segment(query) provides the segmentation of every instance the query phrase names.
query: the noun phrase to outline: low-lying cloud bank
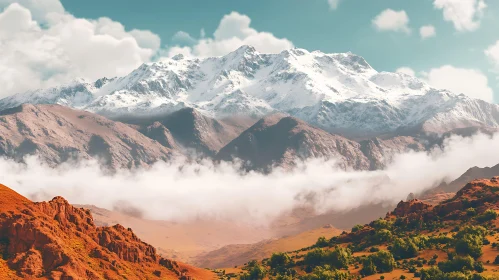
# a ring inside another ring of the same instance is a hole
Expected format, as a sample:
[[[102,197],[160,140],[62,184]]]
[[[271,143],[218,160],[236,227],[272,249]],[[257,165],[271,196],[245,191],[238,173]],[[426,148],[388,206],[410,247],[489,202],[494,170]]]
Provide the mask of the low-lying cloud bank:
[[[206,217],[263,223],[298,206],[311,205],[319,212],[348,210],[371,203],[392,203],[406,198],[409,193],[418,193],[433,187],[443,180],[454,180],[472,166],[491,166],[499,163],[499,135],[489,136],[481,134],[466,138],[454,136],[446,140],[443,149],[438,148],[428,153],[412,152],[398,155],[386,169],[378,171],[346,171],[338,169],[333,161],[313,160],[301,163],[293,172],[277,168],[268,175],[255,172],[242,173],[237,165],[226,163],[215,165],[208,161],[188,165],[184,162],[158,163],[148,170],[120,170],[112,176],[102,172],[96,162],[88,161],[63,165],[54,169],[43,164],[34,157],[28,158],[25,165],[8,160],[0,160],[0,182],[9,186],[24,195],[37,200],[44,200],[60,195],[75,204],[92,204],[109,209],[124,204],[139,209],[150,219],[181,220]]]

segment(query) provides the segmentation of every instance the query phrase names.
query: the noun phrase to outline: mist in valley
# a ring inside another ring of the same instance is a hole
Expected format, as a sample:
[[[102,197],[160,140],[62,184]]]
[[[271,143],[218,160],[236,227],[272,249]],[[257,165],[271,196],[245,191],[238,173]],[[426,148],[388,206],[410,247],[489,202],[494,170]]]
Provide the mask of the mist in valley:
[[[441,149],[437,147],[429,152],[409,152],[395,156],[384,170],[372,171],[341,170],[333,160],[314,159],[299,163],[292,171],[276,167],[268,175],[257,172],[243,172],[240,164],[225,162],[215,164],[209,160],[193,163],[180,159],[170,162],[158,162],[148,169],[118,170],[112,175],[101,169],[98,161],[83,161],[62,164],[56,168],[50,167],[33,156],[26,158],[23,164],[5,159],[0,160],[1,182],[28,197],[37,201],[50,199],[55,196],[62,196],[74,204],[89,204],[108,209],[115,209],[150,219],[177,221],[187,221],[200,218],[217,219],[251,224],[266,225],[282,214],[288,213],[297,207],[313,207],[318,214],[334,211],[340,212],[371,204],[395,203],[406,198],[409,193],[421,193],[438,185],[443,181],[452,181],[473,166],[482,167],[496,165],[499,161],[492,155],[499,155],[499,134],[491,135],[479,134],[465,138],[456,135],[446,139]]]

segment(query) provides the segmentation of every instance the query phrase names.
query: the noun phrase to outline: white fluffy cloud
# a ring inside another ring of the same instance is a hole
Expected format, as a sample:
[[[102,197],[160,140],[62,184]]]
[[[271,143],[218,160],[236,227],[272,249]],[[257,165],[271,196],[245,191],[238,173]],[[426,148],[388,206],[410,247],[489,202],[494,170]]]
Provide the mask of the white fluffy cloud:
[[[59,1],[45,1],[27,0],[9,4],[7,0],[0,0],[0,17],[0,65],[2,90],[0,97],[27,90],[55,85],[69,81],[75,78],[97,79],[106,76],[124,75],[145,62],[149,61],[157,52],[160,46],[160,40],[158,36],[149,31],[139,30],[126,31],[122,24],[107,18],[92,20],[77,18],[65,12]]]
[[[190,46],[194,45],[197,41],[196,39],[192,37],[189,33],[182,31],[178,31],[172,38],[172,42],[173,42],[181,46]]]
[[[410,76],[414,76],[414,77],[416,76],[415,72],[412,68],[406,67],[401,67],[396,70],[397,73],[402,73]]]
[[[391,9],[387,9],[383,11],[372,20],[372,22],[375,28],[380,31],[392,31],[399,32],[410,33],[410,28],[408,27],[409,19],[407,14],[404,10],[396,11]]]
[[[340,0],[328,0],[328,5],[329,3],[330,8],[334,10],[337,9],[339,4]]]
[[[461,31],[472,31],[476,29],[480,26],[480,22],[483,16],[485,8],[487,7],[485,0],[434,0],[434,7],[443,11],[443,15],[445,20],[453,23],[456,30]]]
[[[224,16],[220,22],[218,27],[214,33],[212,38],[201,38],[192,46],[174,46],[169,49],[169,55],[171,56],[179,53],[203,57],[216,56],[224,55],[234,50],[243,45],[251,45],[257,50],[264,53],[277,53],[283,50],[295,47],[292,42],[284,38],[278,38],[271,33],[267,32],[258,31],[251,27],[251,20],[248,16],[240,14],[236,11]],[[182,37],[186,38],[188,34],[182,31]]]
[[[24,195],[36,199],[49,199],[57,195],[63,196],[72,203],[91,204],[110,209],[123,202],[141,210],[147,218],[178,221],[207,218],[213,218],[250,223],[266,224],[283,213],[288,213],[296,207],[311,206],[320,214],[329,211],[346,211],[365,205],[380,203],[396,203],[411,193],[420,193],[437,185],[443,180],[452,181],[463,173],[471,166],[485,167],[497,164],[497,158],[492,156],[499,153],[499,133],[494,136],[478,135],[467,138],[453,136],[429,152],[412,152],[396,155],[392,162],[383,170],[371,171],[345,171],[337,168],[334,161],[312,160],[302,164],[292,171],[277,168],[268,174],[252,172],[242,174],[237,166],[222,162],[219,166],[207,161],[187,164],[183,162],[159,163],[147,170],[118,170],[114,175],[104,174],[95,162],[81,162],[77,165],[65,164],[57,168],[51,168],[36,161],[34,157],[26,158],[26,164],[20,164],[0,158],[1,179],[3,183]]]
[[[426,26],[422,26],[419,31],[420,31],[420,35],[422,39],[425,39],[436,36],[436,31],[434,26],[432,25],[424,25]]]
[[[488,84],[488,78],[480,70],[461,68],[457,68],[450,65],[446,65],[439,68],[432,68],[427,74],[426,78],[428,83],[432,86],[437,88],[446,89],[458,94],[463,93],[471,97],[481,99],[489,102],[493,102],[493,91]]]
[[[486,56],[487,56],[494,65],[499,72],[499,39],[495,44],[488,47],[485,51]]]
[[[33,19],[38,22],[45,23],[48,19],[49,15],[53,13],[64,13],[65,11],[63,6],[59,0],[4,0],[0,0],[0,10],[8,6],[13,3],[17,3],[30,10],[32,15]]]

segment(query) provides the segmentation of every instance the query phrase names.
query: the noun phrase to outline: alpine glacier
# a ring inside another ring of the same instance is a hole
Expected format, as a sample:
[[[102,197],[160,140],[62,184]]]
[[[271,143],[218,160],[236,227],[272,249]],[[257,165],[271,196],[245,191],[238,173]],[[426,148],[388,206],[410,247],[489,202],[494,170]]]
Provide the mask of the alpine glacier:
[[[370,136],[416,129],[428,132],[443,132],[458,128],[474,126],[499,127],[499,106],[441,89],[435,89],[417,78],[401,73],[377,72],[361,57],[351,53],[326,54],[319,51],[310,52],[303,49],[290,49],[277,54],[262,54],[249,46],[243,46],[233,52],[221,57],[199,58],[189,58],[179,55],[156,62],[144,64],[126,76],[109,79],[103,78],[95,82],[77,80],[64,86],[21,93],[0,100],[0,111],[25,103],[55,103],[114,117],[125,115],[151,115],[173,112],[185,107],[191,107],[210,117],[222,118],[238,115],[258,117],[275,112],[285,113],[332,132],[356,136]]]

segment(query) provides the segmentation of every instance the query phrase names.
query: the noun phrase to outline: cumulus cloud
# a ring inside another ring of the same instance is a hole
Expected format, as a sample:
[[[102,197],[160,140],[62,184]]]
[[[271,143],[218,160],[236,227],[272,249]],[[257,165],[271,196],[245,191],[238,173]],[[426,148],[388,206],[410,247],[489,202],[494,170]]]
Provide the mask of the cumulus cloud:
[[[0,0],[0,10],[1,10],[14,3],[17,3],[30,10],[32,14],[33,19],[38,22],[42,23],[46,23],[50,15],[54,13],[56,14],[60,14],[65,12],[64,8],[60,1],[61,0]]]
[[[190,46],[194,45],[197,41],[196,39],[192,37],[189,33],[182,31],[178,31],[172,38],[172,42],[182,47],[185,46]]]
[[[0,13],[0,68],[1,73],[0,80],[2,87],[1,97],[28,90],[51,86],[67,82],[75,78],[96,79],[106,76],[111,77],[127,74],[141,64],[150,60],[157,52],[160,46],[160,39],[156,34],[145,30],[136,30],[126,31],[123,25],[108,18],[100,18],[96,20],[89,20],[75,17],[65,11],[58,1],[43,1],[27,0],[5,6],[9,1],[1,0],[0,4],[5,7]]]
[[[408,27],[409,19],[407,14],[404,10],[396,11],[391,9],[387,9],[383,11],[372,20],[372,23],[378,31],[390,31],[399,32],[410,33],[410,28]]]
[[[425,78],[430,85],[437,88],[446,89],[458,94],[463,93],[471,97],[481,99],[489,102],[493,102],[493,91],[488,84],[488,78],[481,71],[473,69],[459,68],[449,65],[445,65],[439,68],[432,68],[427,74]]]
[[[415,77],[416,76],[415,72],[412,68],[406,67],[401,67],[396,70],[397,73],[401,73],[411,76]]]
[[[484,0],[433,0],[434,7],[443,11],[444,20],[448,21],[453,23],[455,29],[459,31],[471,31],[475,30],[480,26],[480,22],[483,16],[485,10],[487,6]]]
[[[496,68],[496,70],[499,70],[499,39],[495,44],[488,47],[485,51],[485,53],[486,55]]]
[[[177,44],[169,49],[169,57],[179,53],[202,57],[219,56],[224,55],[238,48],[243,45],[251,45],[258,51],[264,53],[277,53],[283,50],[295,47],[292,42],[285,38],[279,38],[268,32],[258,31],[251,27],[251,19],[246,15],[240,14],[236,12],[232,12],[222,18],[212,38],[200,38],[196,43],[191,46],[184,46]],[[180,36],[184,38],[192,37],[184,32],[180,32],[176,39]]]
[[[443,180],[454,180],[472,166],[491,166],[497,164],[497,158],[489,156],[499,153],[499,136],[478,135],[468,138],[453,136],[445,141],[442,148],[436,148],[430,152],[413,152],[397,155],[384,171],[345,171],[337,168],[334,161],[311,160],[300,165],[293,171],[277,169],[267,175],[254,172],[242,173],[236,165],[225,163],[216,166],[210,162],[193,163],[187,164],[183,162],[159,163],[147,170],[121,170],[113,175],[103,174],[95,162],[82,162],[78,165],[68,164],[52,169],[29,157],[24,165],[0,159],[0,181],[26,196],[45,200],[57,195],[65,196],[71,203],[91,204],[110,209],[123,205],[152,219],[181,220],[203,218],[215,218],[248,222],[266,223],[296,207],[313,206],[319,214],[329,211],[344,211],[372,203],[394,203],[406,198],[409,193],[420,193],[437,185]]]
[[[419,31],[420,31],[420,35],[422,39],[426,39],[428,38],[435,37],[436,35],[436,31],[434,26],[432,25],[425,25],[427,26],[422,26]]]
[[[332,10],[336,10],[338,7],[340,0],[328,0],[328,3],[330,7]]]

